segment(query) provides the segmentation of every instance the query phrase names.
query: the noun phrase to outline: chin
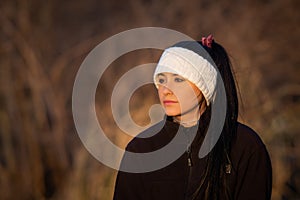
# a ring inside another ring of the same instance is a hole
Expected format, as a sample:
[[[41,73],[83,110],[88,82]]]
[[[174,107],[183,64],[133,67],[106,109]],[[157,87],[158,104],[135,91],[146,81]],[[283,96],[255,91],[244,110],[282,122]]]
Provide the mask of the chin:
[[[171,116],[171,117],[180,115],[180,112],[178,112],[171,110],[165,110],[165,112],[167,116]]]

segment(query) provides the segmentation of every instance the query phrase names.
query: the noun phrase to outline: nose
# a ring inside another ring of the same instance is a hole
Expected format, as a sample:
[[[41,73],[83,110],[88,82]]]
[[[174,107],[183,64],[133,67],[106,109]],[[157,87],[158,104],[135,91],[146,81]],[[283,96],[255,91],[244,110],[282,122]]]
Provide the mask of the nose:
[[[161,88],[162,92],[164,95],[168,95],[173,94],[172,90],[167,87],[166,85],[162,85]]]

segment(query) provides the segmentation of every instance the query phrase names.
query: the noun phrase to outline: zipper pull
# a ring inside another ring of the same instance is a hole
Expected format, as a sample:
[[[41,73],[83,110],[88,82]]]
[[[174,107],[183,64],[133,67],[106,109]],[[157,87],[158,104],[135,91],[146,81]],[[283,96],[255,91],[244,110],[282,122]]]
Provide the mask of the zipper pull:
[[[191,167],[192,167],[193,163],[192,162],[191,154],[190,145],[187,150],[188,158],[188,166]]]
[[[192,160],[190,156],[188,158],[188,166],[191,167],[192,167]]]
[[[227,164],[225,167],[225,170],[226,174],[231,174],[231,164]]]

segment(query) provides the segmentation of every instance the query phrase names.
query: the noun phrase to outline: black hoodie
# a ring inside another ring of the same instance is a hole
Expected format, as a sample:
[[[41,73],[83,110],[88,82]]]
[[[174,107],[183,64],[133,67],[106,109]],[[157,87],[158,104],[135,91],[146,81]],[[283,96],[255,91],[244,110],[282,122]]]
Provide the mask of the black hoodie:
[[[140,173],[130,173],[119,171],[117,175],[113,200],[185,200],[190,199],[193,194],[201,184],[199,193],[195,199],[199,200],[203,200],[206,186],[204,178],[204,173],[207,162],[207,156],[199,160],[198,153],[204,137],[200,130],[193,131],[196,127],[186,128],[180,126],[176,123],[167,120],[164,125],[160,124],[154,126],[140,134],[145,136],[152,134],[161,126],[164,126],[158,133],[151,137],[145,138],[135,137],[128,145],[126,150],[137,153],[151,152],[163,147],[171,141],[178,132],[178,128],[180,127],[181,132],[187,136],[187,140],[181,143],[187,146],[187,150],[175,161],[163,168],[152,172]],[[265,146],[259,136],[253,130],[239,122],[236,137],[232,142],[231,151],[229,155],[231,163],[231,170],[226,175],[229,185],[229,190],[234,200],[266,200],[271,198],[272,180],[272,172],[270,159]],[[194,132],[197,134],[190,145],[189,143],[189,134]],[[125,153],[123,160],[127,158]]]

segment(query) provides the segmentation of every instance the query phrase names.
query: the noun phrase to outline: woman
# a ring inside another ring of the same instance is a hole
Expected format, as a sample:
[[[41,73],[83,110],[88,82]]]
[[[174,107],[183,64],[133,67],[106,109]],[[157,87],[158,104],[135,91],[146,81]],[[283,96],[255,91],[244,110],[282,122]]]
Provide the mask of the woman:
[[[168,199],[172,200],[197,199],[224,199],[245,200],[249,199],[262,200],[271,198],[272,176],[271,163],[265,146],[257,134],[250,128],[238,122],[238,101],[236,88],[229,58],[224,48],[213,40],[211,35],[199,42],[188,41],[178,43],[171,47],[166,49],[160,59],[154,74],[154,82],[158,90],[159,97],[166,114],[166,121],[161,130],[153,136],[148,138],[134,138],[128,145],[125,150],[138,153],[151,152],[163,147],[171,141],[180,130],[189,138],[194,140],[181,141],[187,145],[186,151],[177,159],[166,167],[148,173],[131,173],[119,171],[117,176],[114,194],[114,200],[145,200]],[[211,105],[215,98],[217,70],[213,67],[216,65],[223,80],[226,94],[227,107],[225,121],[221,134],[213,148],[205,157],[199,158],[198,154],[208,129],[212,113]],[[213,59],[214,64],[200,51],[195,46],[200,44]],[[145,131],[142,135],[150,134],[158,129],[154,126]]]

